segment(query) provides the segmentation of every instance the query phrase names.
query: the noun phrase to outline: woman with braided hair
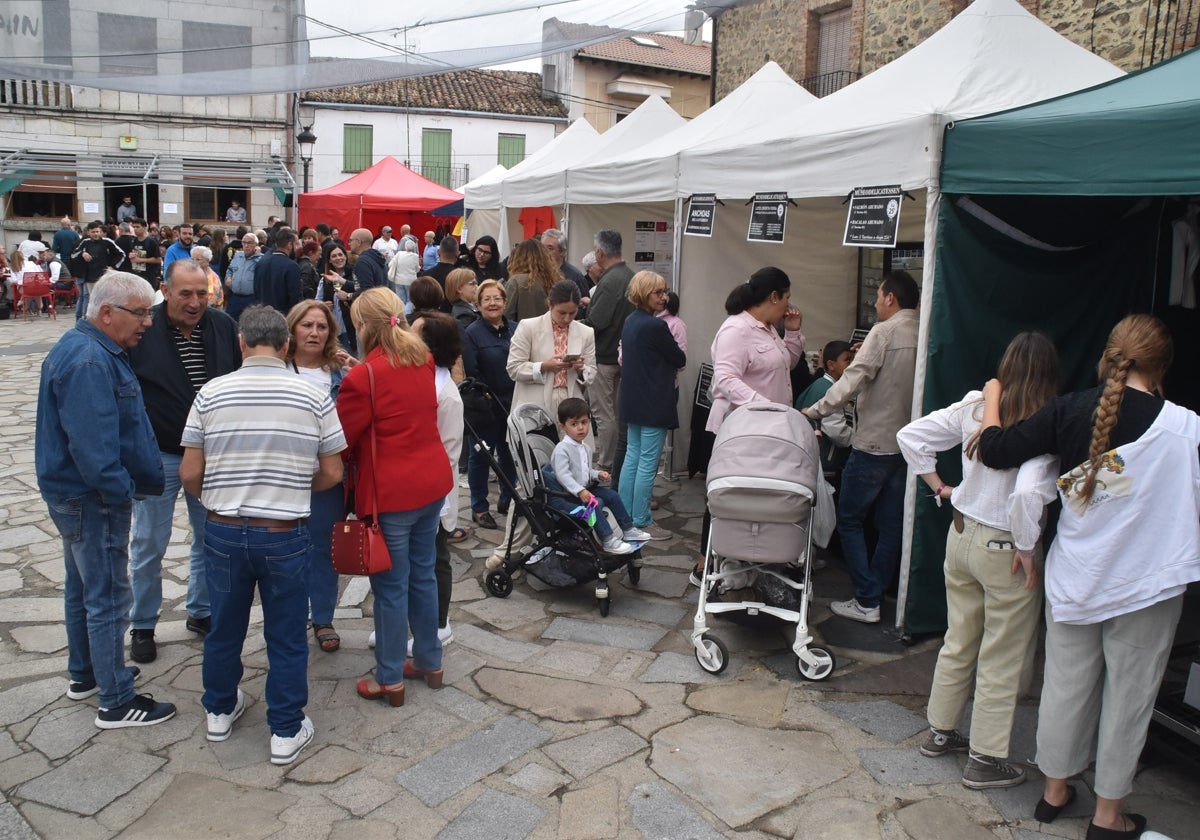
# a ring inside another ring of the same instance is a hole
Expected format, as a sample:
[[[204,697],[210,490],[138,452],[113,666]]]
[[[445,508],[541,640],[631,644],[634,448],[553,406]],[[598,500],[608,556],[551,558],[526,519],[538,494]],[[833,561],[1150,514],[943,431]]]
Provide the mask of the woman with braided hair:
[[[1055,399],[1027,420],[1002,430],[999,426],[1000,383],[992,379],[984,388],[985,410],[979,452],[985,465],[1006,470],[1045,453],[1060,458],[1058,490],[1064,506],[1046,562],[1047,623],[1045,677],[1039,714],[1037,761],[1046,778],[1044,793],[1034,812],[1038,820],[1049,823],[1076,798],[1066,780],[1086,769],[1094,746],[1096,808],[1086,834],[1087,840],[1120,840],[1139,837],[1146,827],[1145,816],[1121,813],[1145,741],[1155,697],[1164,673],[1187,584],[1200,578],[1200,416],[1162,398],[1161,384],[1172,360],[1172,341],[1164,324],[1152,315],[1128,315],[1113,328],[1098,367],[1100,386]]]

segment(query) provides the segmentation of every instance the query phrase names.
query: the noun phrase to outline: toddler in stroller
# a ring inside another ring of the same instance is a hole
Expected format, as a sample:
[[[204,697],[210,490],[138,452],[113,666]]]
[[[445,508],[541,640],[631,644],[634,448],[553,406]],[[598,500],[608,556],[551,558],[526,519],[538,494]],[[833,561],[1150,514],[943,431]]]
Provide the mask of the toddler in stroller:
[[[629,554],[636,550],[628,541],[644,542],[650,539],[650,535],[636,528],[618,493],[610,488],[598,486],[595,482],[609,480],[608,473],[591,469],[592,449],[584,442],[590,431],[589,406],[581,398],[568,398],[559,405],[558,417],[564,436],[556,446],[550,463],[543,466],[543,476],[548,492],[548,500],[552,508],[573,515],[580,506],[564,494],[570,494],[595,513],[594,530],[606,553],[617,555]],[[622,533],[615,533],[603,512],[606,506],[611,510]]]

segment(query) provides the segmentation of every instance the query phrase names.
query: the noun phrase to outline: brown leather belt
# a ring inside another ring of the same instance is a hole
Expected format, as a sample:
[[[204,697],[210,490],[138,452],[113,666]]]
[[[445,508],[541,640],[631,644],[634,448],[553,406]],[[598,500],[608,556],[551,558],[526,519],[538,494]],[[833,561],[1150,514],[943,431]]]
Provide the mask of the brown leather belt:
[[[964,530],[965,526],[963,514],[958,510],[952,507],[952,516],[954,528],[958,534],[962,534]]]
[[[304,518],[285,520],[251,517],[236,517],[224,515],[209,511],[207,515],[207,520],[229,525],[260,528],[272,533],[289,532],[305,525],[307,520]]]

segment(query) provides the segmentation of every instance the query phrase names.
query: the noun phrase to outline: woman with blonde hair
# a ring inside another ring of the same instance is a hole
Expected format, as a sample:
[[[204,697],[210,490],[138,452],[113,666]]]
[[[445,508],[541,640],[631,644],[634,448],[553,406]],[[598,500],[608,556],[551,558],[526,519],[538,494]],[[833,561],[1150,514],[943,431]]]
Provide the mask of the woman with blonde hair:
[[[363,358],[344,378],[338,398],[338,411],[346,437],[358,518],[377,516],[389,549],[392,569],[370,576],[375,602],[375,676],[358,681],[357,694],[367,699],[385,698],[392,706],[404,705],[404,678],[423,677],[431,688],[442,684],[442,648],[438,636],[438,593],[435,575],[435,539],[443,500],[453,487],[452,472],[439,434],[435,363],[425,343],[405,325],[402,300],[389,289],[376,286],[357,295],[350,310]],[[413,662],[405,661],[408,630],[413,636]]]
[[[507,297],[506,317],[515,321],[538,317],[548,312],[547,299],[552,287],[563,279],[562,274],[539,239],[529,239],[518,244],[511,253],[508,265],[509,279],[506,285]]]
[[[468,268],[456,268],[447,275],[445,295],[451,306],[451,315],[463,331],[481,316],[476,304],[478,280],[474,271]]]
[[[1058,459],[1044,454],[1010,470],[990,470],[977,457],[984,411],[983,392],[972,389],[960,401],[908,424],[897,433],[897,442],[908,466],[926,482],[940,506],[943,500],[952,502],[955,514],[947,539],[944,569],[946,589],[948,627],[935,671],[927,712],[930,731],[919,752],[931,758],[970,749],[961,783],[973,789],[1015,786],[1025,780],[1025,770],[1006,763],[1019,688],[1031,667],[1042,595],[1040,537],[1046,505],[1054,498]],[[1056,395],[1059,383],[1058,355],[1051,341],[1039,332],[1023,332],[1010,341],[996,374],[1004,389],[1000,407],[1001,422],[1006,428],[1031,416]],[[956,486],[946,485],[937,471],[937,454],[961,446],[962,481]],[[969,743],[956,729],[973,686],[975,696]]]
[[[1112,329],[1098,367],[1100,386],[1057,398],[1022,423],[1000,429],[1004,385],[993,379],[984,387],[985,409],[979,451],[985,465],[1006,470],[1045,453],[1059,456],[1062,471],[1056,486],[1064,506],[1046,563],[1047,622],[1045,676],[1039,713],[1037,763],[1047,780],[1034,817],[1049,823],[1076,798],[1068,779],[1086,769],[1095,746],[1095,811],[1086,833],[1087,840],[1122,840],[1142,835],[1147,818],[1122,811],[1146,737],[1155,698],[1167,664],[1186,586],[1200,577],[1200,416],[1162,398],[1162,383],[1174,355],[1167,326],[1149,314],[1127,316]]]

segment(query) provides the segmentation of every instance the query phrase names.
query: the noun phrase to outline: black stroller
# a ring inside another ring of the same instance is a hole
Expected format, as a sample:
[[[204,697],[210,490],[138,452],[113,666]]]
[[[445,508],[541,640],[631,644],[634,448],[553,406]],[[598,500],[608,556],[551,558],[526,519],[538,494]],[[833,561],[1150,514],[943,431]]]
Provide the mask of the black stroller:
[[[550,503],[551,495],[575,498],[547,489],[541,473],[559,440],[557,427],[544,408],[533,403],[515,406],[508,418],[507,438],[517,473],[517,486],[513,486],[498,464],[495,455],[473,431],[471,421],[473,415],[477,423],[488,415],[480,413],[495,397],[483,383],[468,379],[459,388],[463,397],[465,424],[472,437],[475,449],[487,458],[492,471],[511,494],[514,514],[505,539],[502,565],[488,571],[485,578],[486,589],[494,596],[504,598],[512,592],[514,575],[519,571],[527,572],[553,588],[567,588],[596,580],[595,593],[601,615],[607,617],[610,607],[609,574],[627,566],[630,580],[636,586],[640,579],[641,550],[617,557],[603,552],[591,529],[583,520],[555,508]],[[526,532],[530,543],[524,546]]]

